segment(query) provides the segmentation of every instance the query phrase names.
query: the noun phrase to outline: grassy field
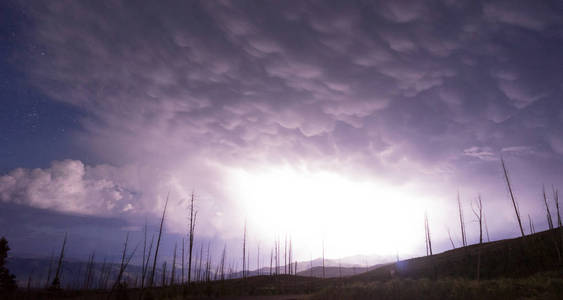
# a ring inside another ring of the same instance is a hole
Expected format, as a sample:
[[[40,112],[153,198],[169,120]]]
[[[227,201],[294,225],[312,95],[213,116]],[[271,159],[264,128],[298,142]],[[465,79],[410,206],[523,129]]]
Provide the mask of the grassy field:
[[[428,279],[395,279],[384,281],[360,282],[354,282],[328,288],[311,296],[311,300],[363,299],[482,299],[562,299],[563,293],[563,273],[549,273],[536,275],[525,278],[505,278],[480,281],[457,278],[446,278],[434,280]]]

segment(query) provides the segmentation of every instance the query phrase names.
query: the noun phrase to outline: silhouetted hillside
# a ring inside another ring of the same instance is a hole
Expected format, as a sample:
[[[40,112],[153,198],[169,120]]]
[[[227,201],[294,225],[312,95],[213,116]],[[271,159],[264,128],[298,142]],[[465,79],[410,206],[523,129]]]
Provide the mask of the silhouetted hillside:
[[[431,256],[420,257],[401,261],[383,266],[374,270],[354,277],[353,280],[383,280],[395,278],[424,278],[460,277],[472,279],[476,277],[479,251],[481,251],[481,262],[480,275],[481,279],[504,277],[525,277],[540,272],[560,269],[563,265],[562,249],[563,243],[563,228],[560,228],[537,233],[523,237],[496,241],[482,244],[482,248],[477,244],[451,250]]]

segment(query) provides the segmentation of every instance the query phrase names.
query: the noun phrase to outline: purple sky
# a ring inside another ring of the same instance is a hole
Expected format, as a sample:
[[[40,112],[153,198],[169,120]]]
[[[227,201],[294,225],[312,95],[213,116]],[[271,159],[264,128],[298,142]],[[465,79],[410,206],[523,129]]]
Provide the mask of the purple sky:
[[[292,235],[302,260],[321,253],[321,240],[326,239],[328,257],[361,254],[392,254],[419,255],[424,253],[423,216],[427,210],[437,250],[448,250],[447,226],[459,243],[456,195],[460,190],[471,243],[478,235],[470,205],[481,193],[492,240],[520,234],[502,178],[499,159],[503,155],[511,173],[522,215],[533,219],[536,231],[547,228],[541,197],[542,183],[550,190],[563,184],[563,51],[563,7],[560,1],[430,1],[423,5],[420,1],[146,1],[54,1],[26,3],[7,1],[1,4],[0,135],[0,232],[12,240],[14,252],[41,255],[38,245],[56,246],[64,231],[72,231],[75,239],[107,244],[108,253],[116,252],[126,231],[137,232],[146,219],[155,225],[168,192],[172,203],[167,226],[170,245],[186,231],[186,199],[195,190],[200,215],[197,230],[199,241],[227,242],[236,254],[244,220],[248,220],[251,243],[271,247],[274,236]],[[84,256],[96,245],[75,242],[73,253]]]

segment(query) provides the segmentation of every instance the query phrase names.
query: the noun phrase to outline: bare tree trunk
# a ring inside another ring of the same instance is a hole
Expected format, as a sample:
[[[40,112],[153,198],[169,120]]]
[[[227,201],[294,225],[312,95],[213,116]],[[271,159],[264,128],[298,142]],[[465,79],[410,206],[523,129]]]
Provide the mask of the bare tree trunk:
[[[287,244],[287,234],[285,235],[284,252],[284,274],[287,274]]]
[[[427,213],[425,213],[425,231],[426,235],[427,247],[428,250],[427,255],[429,254],[431,257],[433,254],[432,252],[431,239],[429,226]]]
[[[503,159],[501,157],[501,163],[506,181],[515,212],[519,226],[521,233],[522,237],[524,237],[525,236],[521,221],[520,214],[512,189],[509,178],[508,172]]]
[[[273,249],[271,249],[270,259],[270,263],[269,274],[271,277],[272,273],[273,257]]]
[[[143,265],[141,279],[141,288],[142,290],[145,286],[146,281],[147,277],[146,277],[148,272],[150,260],[154,243],[154,235],[152,235],[151,238],[151,240],[146,258],[143,261]]]
[[[473,211],[478,221],[479,225],[479,246],[478,253],[477,272],[477,281],[481,280],[480,279],[480,275],[481,255],[483,239],[483,209],[481,196],[479,195],[477,203],[477,210],[473,209]]]
[[[486,219],[485,213],[483,213],[483,219],[486,232],[487,238],[487,242],[490,242],[490,239],[488,227]]]
[[[203,258],[203,242],[200,246],[200,256],[198,272],[198,281],[202,282],[203,280],[203,264],[202,266]]]
[[[289,275],[292,275],[292,240],[290,235],[289,246],[289,251],[288,260],[289,264],[288,267]]]
[[[185,284],[184,280],[185,268],[184,270],[185,264],[184,260],[185,256],[185,240],[186,239],[182,238],[182,249],[181,270],[181,283],[182,285]]]
[[[447,228],[449,239],[452,246],[452,249],[455,249],[456,248],[452,238],[451,235],[450,229],[448,228]]]
[[[458,190],[458,197],[457,195],[459,213],[460,227],[461,227],[462,243],[463,247],[467,246],[466,233],[464,220],[463,211],[461,203],[460,194]]]
[[[322,265],[323,279],[324,279],[326,275],[325,270],[325,247],[324,240],[323,238],[322,245]]]
[[[276,267],[274,273],[276,275],[278,275],[280,272],[280,245],[279,236],[276,241],[275,256],[275,263]]]
[[[242,276],[244,280],[246,277],[245,269],[246,263],[246,219],[244,224],[243,239],[243,255],[242,272]]]
[[[224,281],[225,278],[224,273],[224,268],[226,256],[226,245],[225,243],[224,248],[222,254],[222,256],[220,266],[220,277],[221,281]]]
[[[47,278],[45,286],[45,288],[48,288],[51,282],[50,280],[51,278],[52,269],[54,261],[54,253],[52,250],[49,262],[48,272],[47,274]]]
[[[260,242],[258,242],[257,249],[257,275],[259,276],[261,275],[260,268]]]
[[[194,243],[195,227],[197,216],[197,212],[194,208],[194,204],[195,198],[193,191],[191,195],[190,206],[190,215],[189,236],[189,248],[188,269],[188,285],[190,285],[191,281],[192,259],[193,247]]]
[[[175,281],[175,273],[176,265],[177,247],[177,243],[175,243],[173,258],[171,274],[170,285],[173,286]]]
[[[558,227],[563,227],[562,222],[560,214],[559,204],[558,191],[557,189],[553,188],[553,193],[556,206],[558,222]]]
[[[144,280],[146,269],[147,267],[145,263],[147,254],[147,221],[145,217],[144,235],[143,246],[143,247],[141,275],[141,289],[145,288],[144,287]]]
[[[126,288],[126,284],[122,284],[122,281],[123,275],[126,269],[132,258],[138,247],[138,244],[129,256],[127,256],[127,252],[128,242],[129,232],[127,232],[123,250],[122,255],[119,271],[115,281],[107,297],[107,299],[111,299],[111,296],[115,288]],[[111,264],[110,267],[111,269]]]
[[[554,228],[554,226],[548,203],[545,189],[545,186],[542,186],[543,196],[544,202],[546,209],[546,214],[548,225],[548,226],[550,230]]]
[[[166,280],[167,266],[167,262],[165,261],[163,262],[162,271],[162,275],[161,286],[164,287],[166,286]]]
[[[122,255],[119,272],[115,284],[114,282],[114,287],[118,286],[121,284],[121,280],[126,269],[135,252],[136,252],[137,247],[135,248],[129,256],[127,256],[127,252],[128,242],[129,233],[127,233],[122,254]]]
[[[428,237],[426,223],[426,217],[425,220],[425,225],[424,223],[425,231],[425,240],[426,256],[430,255],[429,254],[428,239]]]
[[[207,251],[206,268],[205,272],[206,282],[209,282],[211,274],[210,275],[211,269],[211,265],[210,248],[210,244],[208,241]]]
[[[160,224],[159,233],[156,246],[153,264],[153,266],[149,283],[149,287],[152,287],[154,283],[154,279],[156,268],[157,261],[158,257],[158,252],[160,244],[162,233],[163,225],[168,202],[169,198],[169,194],[167,196]]]
[[[67,240],[67,233],[65,233],[65,234],[60,254],[54,279],[51,286],[54,289],[60,289],[60,277],[62,269],[63,260],[64,256],[64,252]]]
[[[86,274],[86,278],[84,286],[85,289],[88,289],[92,286],[90,285],[93,279],[93,275],[94,263],[95,252],[94,251],[90,257],[89,257]]]
[[[530,234],[534,234],[535,232],[533,222],[531,217],[529,213],[528,215],[529,225],[530,230]]]

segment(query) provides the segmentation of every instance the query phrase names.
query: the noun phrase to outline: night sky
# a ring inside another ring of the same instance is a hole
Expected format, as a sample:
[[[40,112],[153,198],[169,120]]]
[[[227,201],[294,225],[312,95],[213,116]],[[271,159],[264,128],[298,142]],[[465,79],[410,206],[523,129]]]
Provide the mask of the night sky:
[[[251,245],[269,249],[276,237],[292,236],[298,260],[320,255],[324,239],[328,258],[357,255],[408,256],[424,255],[424,212],[428,213],[435,252],[449,249],[448,227],[456,243],[460,243],[456,196],[460,193],[471,243],[478,240],[478,228],[472,210],[478,195],[482,196],[491,240],[519,236],[519,231],[502,173],[500,157],[506,161],[528,233],[528,214],[537,230],[547,229],[542,193],[544,184],[554,212],[552,190],[563,187],[563,9],[562,1],[246,1],[7,1],[0,3],[0,235],[6,235],[16,256],[49,256],[69,231],[69,254],[79,259],[100,245],[107,254],[117,254],[126,232],[139,239],[144,221],[156,225],[168,193],[171,199],[166,224],[165,250],[184,237],[187,229],[187,200],[194,191],[199,214],[195,244],[213,243],[218,252],[226,242],[233,257],[239,256],[243,225],[246,219]]]

